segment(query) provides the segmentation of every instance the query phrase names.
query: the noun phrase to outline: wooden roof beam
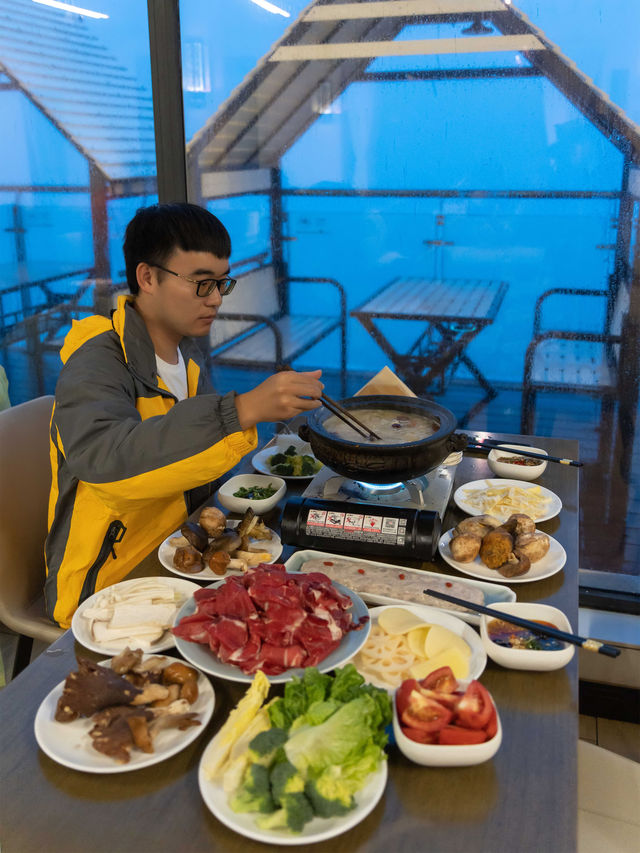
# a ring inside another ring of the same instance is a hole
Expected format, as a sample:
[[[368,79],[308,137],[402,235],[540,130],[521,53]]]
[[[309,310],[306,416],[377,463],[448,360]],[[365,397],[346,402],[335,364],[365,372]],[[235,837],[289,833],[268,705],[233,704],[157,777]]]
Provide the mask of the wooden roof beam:
[[[465,19],[474,14],[504,11],[504,3],[500,0],[382,0],[382,2],[348,3],[339,3],[313,7],[300,19],[306,22],[371,18],[437,16],[456,17]]]
[[[397,41],[374,41],[354,43],[331,43],[281,46],[269,57],[270,62],[359,59],[389,56],[405,56],[459,54],[490,52],[517,52],[545,50],[545,46],[536,36],[526,34],[510,36],[485,36]]]

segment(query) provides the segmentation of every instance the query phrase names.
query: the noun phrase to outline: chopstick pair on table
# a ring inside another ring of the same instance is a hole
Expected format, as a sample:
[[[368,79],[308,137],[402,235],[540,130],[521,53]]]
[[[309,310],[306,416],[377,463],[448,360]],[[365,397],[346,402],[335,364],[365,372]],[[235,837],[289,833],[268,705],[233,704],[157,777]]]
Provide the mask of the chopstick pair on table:
[[[321,404],[367,440],[380,440],[380,436],[368,427],[351,412],[341,406],[338,402],[334,400],[326,394],[322,394],[320,397]],[[283,370],[293,371],[294,369],[289,365],[285,365]]]
[[[529,629],[537,633],[579,646],[587,651],[596,652],[611,657],[617,657],[620,653],[620,649],[593,639],[583,637],[508,613],[467,601],[463,599],[430,589],[423,589],[424,593],[439,599],[461,605],[468,609],[487,615],[502,619],[507,622]]]

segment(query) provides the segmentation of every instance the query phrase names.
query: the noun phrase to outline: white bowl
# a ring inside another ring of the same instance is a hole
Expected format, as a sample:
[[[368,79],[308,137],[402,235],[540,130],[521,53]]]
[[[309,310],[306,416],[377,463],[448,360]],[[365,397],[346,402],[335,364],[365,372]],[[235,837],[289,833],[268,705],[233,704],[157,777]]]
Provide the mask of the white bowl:
[[[233,476],[218,489],[217,496],[221,504],[226,508],[234,512],[243,513],[250,508],[257,514],[265,514],[275,507],[286,492],[286,485],[284,480],[277,476],[254,473]],[[259,499],[250,499],[237,497],[233,494],[243,487],[259,486],[266,487],[270,484],[277,489],[269,498]]]
[[[457,745],[422,744],[410,739],[402,732],[394,695],[393,704],[393,729],[396,742],[402,753],[410,760],[417,764],[436,767],[447,767],[470,766],[482,763],[492,758],[498,750],[502,741],[502,728],[499,714],[497,714],[497,733],[491,740],[479,744]]]
[[[505,444],[491,450],[488,456],[488,463],[491,470],[496,476],[506,478],[530,481],[535,480],[543,474],[548,464],[545,460],[533,465],[521,465],[497,461],[501,457],[515,457],[519,455],[518,450],[547,455],[546,451],[540,448],[526,447],[509,444]],[[511,448],[514,452],[507,452],[507,448]]]
[[[575,645],[568,643],[560,650],[538,650],[511,648],[496,644],[488,637],[487,624],[493,618],[483,613],[480,624],[480,634],[483,645],[490,658],[495,662],[507,668],[525,670],[550,671],[564,667],[574,657]],[[571,634],[572,630],[569,620],[561,610],[546,604],[519,602],[507,602],[499,605],[489,605],[490,608],[531,620],[539,620],[549,622],[561,630]]]

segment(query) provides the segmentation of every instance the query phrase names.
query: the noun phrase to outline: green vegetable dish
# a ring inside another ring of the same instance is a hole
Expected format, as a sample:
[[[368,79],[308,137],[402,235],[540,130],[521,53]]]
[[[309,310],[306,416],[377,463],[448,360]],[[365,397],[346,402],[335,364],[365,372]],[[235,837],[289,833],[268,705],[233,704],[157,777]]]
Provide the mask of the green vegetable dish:
[[[322,463],[315,459],[312,455],[304,454],[298,454],[295,446],[291,445],[283,452],[274,454],[267,459],[272,473],[282,476],[312,476],[322,468]]]
[[[387,742],[385,730],[392,718],[391,701],[386,691],[367,684],[351,663],[333,674],[321,674],[313,666],[306,669],[302,678],[295,678],[286,684],[283,696],[266,705],[270,727],[256,735],[248,744],[242,776],[225,779],[224,789],[229,791],[229,804],[234,811],[256,813],[256,823],[261,829],[286,830],[298,833],[315,817],[329,818],[346,814],[356,807],[354,796],[386,758],[384,747]]]
[[[253,500],[262,500],[271,497],[278,489],[271,484],[263,487],[256,485],[246,487],[242,486],[232,496]]]

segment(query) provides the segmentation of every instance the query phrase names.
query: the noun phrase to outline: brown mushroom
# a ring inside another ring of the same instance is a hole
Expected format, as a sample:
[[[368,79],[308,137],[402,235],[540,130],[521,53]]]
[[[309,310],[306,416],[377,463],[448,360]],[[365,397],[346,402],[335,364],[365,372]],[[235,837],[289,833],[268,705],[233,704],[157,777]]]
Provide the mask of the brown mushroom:
[[[185,537],[192,546],[201,552],[206,549],[209,541],[207,533],[200,525],[193,522],[185,522],[180,529],[181,534]]]
[[[204,567],[201,553],[196,549],[191,546],[184,548],[179,548],[174,552],[173,562],[174,566],[182,571],[189,573],[197,573],[202,571]]]
[[[512,553],[506,562],[498,568],[498,572],[505,577],[510,578],[522,575],[529,571],[531,564],[529,558],[525,555],[519,555],[515,553]]]
[[[194,669],[181,662],[174,662],[163,670],[163,680],[166,685],[177,684],[181,687],[180,694],[180,698],[186,699],[191,705],[195,702],[198,696],[198,672]]]
[[[211,537],[216,537],[222,534],[226,526],[227,522],[226,516],[221,510],[216,507],[204,507],[201,512],[199,518],[199,524],[207,533]]]
[[[225,551],[216,551],[211,553],[207,561],[208,566],[214,574],[221,576],[225,575],[231,559],[230,554]]]

